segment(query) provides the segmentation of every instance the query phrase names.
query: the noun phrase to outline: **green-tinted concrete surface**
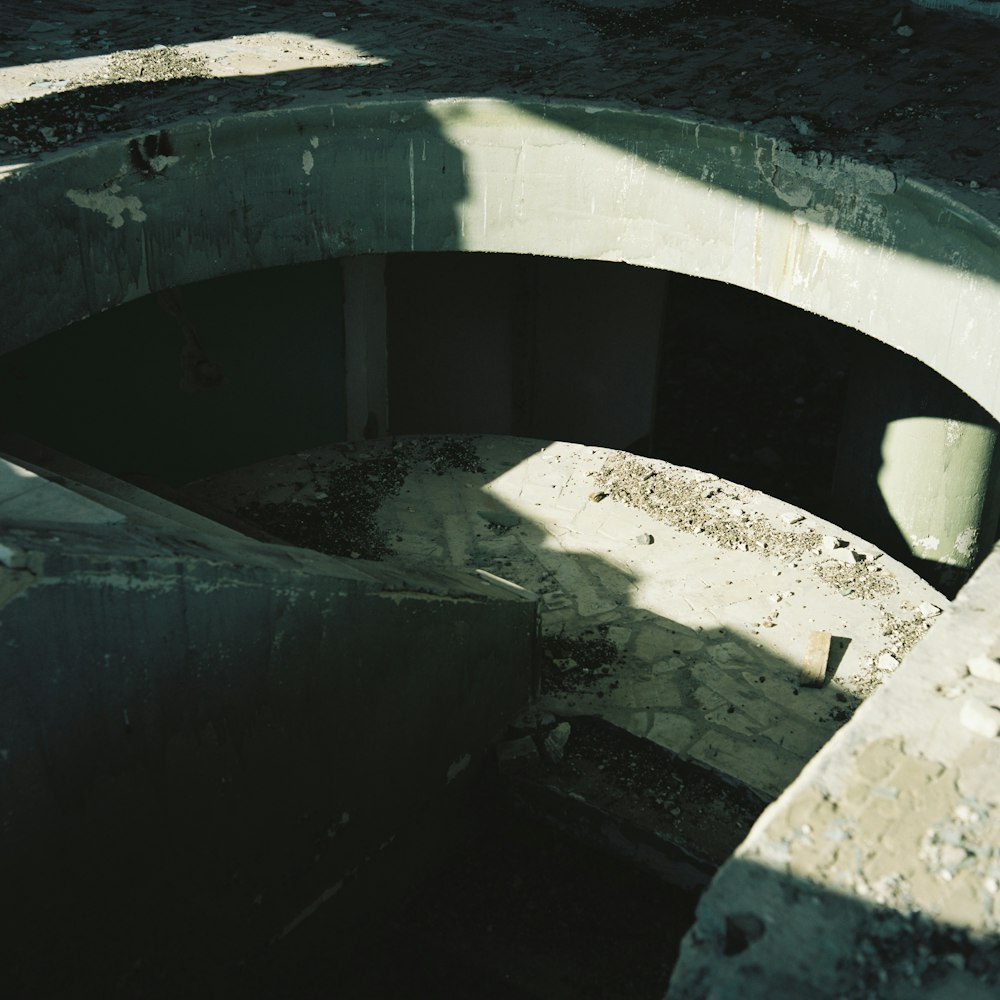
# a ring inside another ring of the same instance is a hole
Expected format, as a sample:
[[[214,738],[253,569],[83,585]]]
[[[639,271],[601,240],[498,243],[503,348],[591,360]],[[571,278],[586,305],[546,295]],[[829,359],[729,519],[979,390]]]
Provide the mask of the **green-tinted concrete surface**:
[[[536,603],[468,576],[339,560],[302,550],[204,535],[170,536],[124,523],[5,526],[0,554],[0,801],[0,881],[4,886],[4,979],[9,996],[99,996],[168,995],[166,984],[197,994],[210,980],[299,931],[318,910],[344,912],[391,898],[391,885],[403,878],[399,857],[418,870],[407,841],[474,769],[483,751],[533,694]]]

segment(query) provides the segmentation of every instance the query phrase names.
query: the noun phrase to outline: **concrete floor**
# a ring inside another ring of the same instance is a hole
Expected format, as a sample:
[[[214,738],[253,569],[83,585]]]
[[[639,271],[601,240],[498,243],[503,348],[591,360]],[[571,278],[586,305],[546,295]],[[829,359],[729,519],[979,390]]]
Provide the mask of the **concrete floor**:
[[[382,553],[403,564],[438,565],[495,576],[541,596],[542,631],[549,661],[538,708],[561,716],[598,715],[645,739],[715,768],[769,799],[775,798],[932,625],[948,602],[917,576],[867,543],[780,500],[707,474],[611,450],[564,443],[488,436],[455,440],[464,467],[420,457],[427,442],[413,439],[317,449],[212,477],[188,488],[188,494],[258,523],[289,541],[331,549],[346,557]],[[811,634],[821,630],[836,636],[827,684],[819,688],[804,685],[800,674]],[[334,539],[314,527],[331,519],[332,503],[374,507],[371,520]],[[388,465],[395,471],[391,487],[384,485]]]

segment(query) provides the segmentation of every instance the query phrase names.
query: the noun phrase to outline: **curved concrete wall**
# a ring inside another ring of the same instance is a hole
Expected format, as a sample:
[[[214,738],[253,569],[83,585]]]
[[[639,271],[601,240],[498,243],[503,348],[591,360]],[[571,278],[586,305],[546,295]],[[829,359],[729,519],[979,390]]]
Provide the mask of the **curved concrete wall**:
[[[451,99],[333,104],[180,124],[163,133],[111,140],[3,171],[0,204],[6,322],[2,350],[19,346],[78,319],[153,291],[227,273],[324,258],[399,251],[502,251],[622,261],[730,281],[851,325],[927,363],[1000,417],[1000,230],[988,217],[994,194],[963,189],[963,197],[867,164],[806,153],[751,132],[684,121],[676,116],[565,104]],[[918,865],[921,839],[949,820],[952,799],[909,810],[937,759],[962,770],[962,792],[976,799],[959,817],[1000,816],[994,777],[1000,758],[996,709],[999,553],[995,553],[935,629],[934,640],[904,665],[787,791],[709,890],[678,970],[672,996],[800,996],[818,982],[814,995],[839,996],[845,956],[866,962],[859,945],[884,927],[884,914],[864,900],[895,907],[897,898],[873,894],[869,882],[804,849],[793,870],[788,853],[815,829],[825,845],[854,837],[851,857],[865,850],[865,879],[895,879],[900,852],[907,862],[901,911],[924,909],[954,923],[956,939],[978,924],[995,940],[998,918],[947,908],[950,878]],[[912,812],[919,827],[903,845],[892,838],[894,814],[875,830],[864,816],[883,816],[868,792],[827,776],[867,765],[866,746],[884,751],[873,796],[896,803],[896,786],[883,787],[883,772],[905,787],[893,809]],[[861,818],[847,834],[812,813],[840,797]],[[908,956],[935,928],[919,939],[903,917],[893,939]],[[972,873],[996,883],[990,853],[983,847]],[[776,958],[765,969],[754,946],[764,932]],[[763,898],[757,880],[774,892],[761,915],[742,900]],[[839,922],[830,901],[856,909],[851,922]],[[996,844],[997,823],[992,817],[981,835],[982,844]],[[815,924],[802,920],[789,901],[802,898]],[[799,969],[781,965],[787,955],[804,956]],[[813,951],[804,951],[798,928],[806,928]],[[950,975],[971,980],[957,963]]]
[[[166,131],[112,140],[3,169],[0,205],[7,324],[3,350],[19,346],[61,326],[150,292],[226,273],[333,257],[400,251],[497,251],[621,261],[733,282],[857,328],[927,363],[1000,417],[1000,351],[994,333],[1000,313],[1000,228],[972,203],[986,193],[963,191],[966,201],[883,168],[812,152],[799,154],[786,143],[736,128],[693,123],[675,115],[556,103],[508,102],[483,98],[326,104],[181,123]]]

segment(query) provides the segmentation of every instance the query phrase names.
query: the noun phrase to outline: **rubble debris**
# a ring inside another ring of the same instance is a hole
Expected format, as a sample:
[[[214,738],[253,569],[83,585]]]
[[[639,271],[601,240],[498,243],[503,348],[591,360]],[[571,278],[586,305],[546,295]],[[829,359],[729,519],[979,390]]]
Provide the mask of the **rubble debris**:
[[[571,733],[571,725],[566,722],[561,722],[546,734],[543,741],[543,748],[547,757],[552,763],[557,764],[562,761]]]

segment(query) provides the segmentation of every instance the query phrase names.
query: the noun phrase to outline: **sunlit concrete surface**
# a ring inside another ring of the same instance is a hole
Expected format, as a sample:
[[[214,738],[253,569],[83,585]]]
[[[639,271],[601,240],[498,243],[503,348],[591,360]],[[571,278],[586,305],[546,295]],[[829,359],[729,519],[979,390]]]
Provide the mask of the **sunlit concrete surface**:
[[[948,602],[917,576],[867,543],[776,499],[702,473],[601,448],[501,437],[470,439],[478,470],[438,469],[428,463],[411,465],[403,482],[382,499],[373,518],[394,561],[488,573],[540,595],[543,637],[610,643],[607,670],[565,663],[565,680],[556,664],[540,706],[560,716],[601,715],[631,732],[713,767],[768,799],[775,797],[931,627]],[[190,494],[235,514],[309,523],[329,508],[328,497],[353,497],[353,482],[373,479],[408,446],[405,439],[398,445],[319,449],[226,473],[194,485]],[[802,681],[810,634],[818,630],[838,636],[828,682],[820,689]]]

